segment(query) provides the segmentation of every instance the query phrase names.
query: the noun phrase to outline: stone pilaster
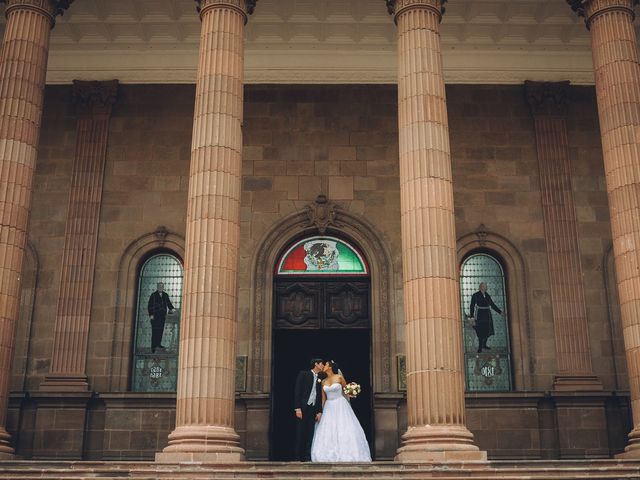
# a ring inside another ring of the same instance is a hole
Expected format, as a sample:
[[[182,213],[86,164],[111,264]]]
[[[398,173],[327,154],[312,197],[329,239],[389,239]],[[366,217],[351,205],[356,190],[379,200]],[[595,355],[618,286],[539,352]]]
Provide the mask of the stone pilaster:
[[[73,96],[77,109],[76,152],[71,177],[71,184],[67,215],[65,239],[61,264],[61,276],[54,333],[54,342],[50,371],[39,389],[45,391],[88,391],[88,383],[85,371],[90,317],[92,302],[93,284],[104,173],[111,108],[117,97],[118,81],[104,82],[74,81]]]
[[[398,87],[400,178],[405,327],[407,351],[407,386],[408,430],[403,437],[403,446],[398,450],[396,459],[403,462],[487,458],[473,443],[473,436],[465,426],[464,388],[454,209],[447,110],[441,56],[439,27],[444,0],[398,0],[387,2],[390,12],[394,14],[398,34]]]
[[[581,390],[602,390],[602,384],[593,374],[581,261],[578,240],[577,220],[573,196],[566,118],[567,114],[569,82],[549,83],[525,82],[525,93],[533,116],[536,135],[546,245],[548,258],[557,360],[557,373],[553,389],[566,391]]]
[[[15,324],[18,314],[20,283],[30,207],[33,179],[40,129],[50,34],[56,15],[63,12],[73,0],[5,0],[7,20],[0,57],[0,456],[10,456],[14,453],[6,427],[9,377],[13,349]]]
[[[573,9],[583,16],[591,35],[597,99],[610,213],[617,281],[621,311],[621,318],[627,359],[634,428],[629,435],[629,442],[624,455],[640,459],[640,135],[640,66],[634,24],[634,7],[639,0],[567,0]]]
[[[235,380],[234,376],[237,321],[237,272],[238,264],[242,142],[244,47],[244,26],[253,3],[242,0],[196,0],[202,22],[199,62],[197,76],[186,232],[184,304],[180,343],[176,420],[176,428],[169,436],[169,443],[162,453],[157,453],[156,460],[166,462],[193,460],[229,462],[242,460],[244,456],[234,425]]]

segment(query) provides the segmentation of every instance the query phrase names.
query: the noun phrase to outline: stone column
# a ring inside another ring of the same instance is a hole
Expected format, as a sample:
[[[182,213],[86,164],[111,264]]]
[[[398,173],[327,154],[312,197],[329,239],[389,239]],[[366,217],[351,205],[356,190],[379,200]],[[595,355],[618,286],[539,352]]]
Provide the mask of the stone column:
[[[405,331],[407,350],[407,387],[408,429],[396,457],[398,461],[434,461],[487,458],[473,443],[473,436],[465,426],[465,412],[461,330],[457,272],[455,223],[447,111],[441,56],[439,28],[445,0],[397,0],[386,2],[398,27],[398,84],[400,179]]]
[[[184,305],[180,343],[176,419],[176,428],[169,436],[169,443],[162,453],[157,454],[156,460],[166,462],[193,460],[212,461],[238,461],[245,458],[234,425],[235,381],[234,377],[237,312],[237,268],[238,263],[242,144],[244,41],[244,26],[255,2],[240,0],[196,0],[202,21],[199,62],[197,76],[186,230]]]
[[[589,390],[602,390],[602,384],[593,374],[581,261],[578,240],[577,220],[573,196],[566,118],[567,114],[569,82],[550,83],[525,82],[525,91],[534,121],[541,188],[545,236],[548,258],[557,361],[557,373],[553,389],[562,391]]]
[[[40,386],[41,391],[88,391],[88,383],[85,371],[97,242],[111,106],[116,101],[118,81],[105,82],[74,81],[73,97],[78,110],[76,150],[71,177],[71,186],[68,207],[65,238],[61,266],[61,276],[54,333],[54,342],[50,371]]]
[[[18,313],[20,290],[20,278],[26,241],[33,179],[40,129],[50,35],[56,16],[64,11],[73,0],[5,0],[7,21],[0,56],[0,318],[0,456],[11,456],[14,451],[10,444],[10,437],[6,430],[6,421],[8,402],[8,388],[14,337],[14,328]]]
[[[634,24],[634,7],[639,0],[567,0],[574,10],[585,17],[587,28],[591,31],[593,59],[606,180],[607,184],[617,281],[629,378],[634,427],[629,436],[629,442],[624,455],[634,458],[640,458],[640,134],[640,66]]]

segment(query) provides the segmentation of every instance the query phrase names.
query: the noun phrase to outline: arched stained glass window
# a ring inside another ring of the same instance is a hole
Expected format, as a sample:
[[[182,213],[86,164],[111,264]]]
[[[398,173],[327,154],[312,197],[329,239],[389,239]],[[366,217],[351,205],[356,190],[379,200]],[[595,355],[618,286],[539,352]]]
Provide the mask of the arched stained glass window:
[[[175,392],[177,384],[178,349],[183,279],[183,268],[180,260],[174,255],[167,253],[159,253],[147,258],[139,272],[133,363],[132,390],[143,392]]]
[[[506,311],[507,303],[504,269],[498,259],[486,253],[476,253],[467,257],[461,265],[460,278],[460,294],[462,315],[466,387],[467,391],[508,391],[512,389],[511,376],[511,362],[510,343]],[[478,292],[480,283],[485,283],[487,287],[485,296]],[[496,309],[504,313],[503,317]]]
[[[278,262],[276,274],[281,275],[369,275],[367,265],[363,257],[356,248],[343,240],[328,236],[314,236],[297,241],[288,248]]]

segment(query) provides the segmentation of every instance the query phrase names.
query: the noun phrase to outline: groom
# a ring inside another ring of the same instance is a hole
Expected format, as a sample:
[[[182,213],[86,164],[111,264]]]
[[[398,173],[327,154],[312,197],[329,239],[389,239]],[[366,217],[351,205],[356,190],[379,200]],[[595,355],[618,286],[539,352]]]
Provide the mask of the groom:
[[[310,454],[314,431],[315,422],[320,420],[322,408],[322,399],[321,388],[318,375],[324,368],[324,360],[317,358],[313,358],[310,362],[310,369],[300,371],[296,379],[294,393],[294,406],[297,419],[296,444],[296,459],[300,461],[310,461]]]

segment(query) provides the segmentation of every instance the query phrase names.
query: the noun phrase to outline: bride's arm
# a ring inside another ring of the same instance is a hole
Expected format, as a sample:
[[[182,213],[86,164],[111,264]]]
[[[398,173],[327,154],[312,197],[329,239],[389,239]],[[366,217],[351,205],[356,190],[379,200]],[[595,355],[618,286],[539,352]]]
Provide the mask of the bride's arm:
[[[325,393],[324,388],[321,388],[322,394],[322,404],[323,410],[326,400],[326,391]],[[323,383],[324,385],[324,382]]]
[[[339,376],[338,378],[343,390],[342,389],[342,394],[349,402],[351,399],[352,398],[348,395],[344,393],[344,388],[346,385],[347,384],[346,381],[343,376]]]

